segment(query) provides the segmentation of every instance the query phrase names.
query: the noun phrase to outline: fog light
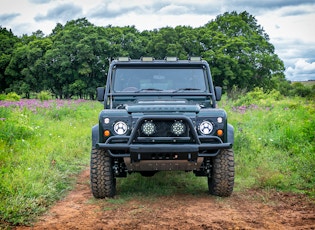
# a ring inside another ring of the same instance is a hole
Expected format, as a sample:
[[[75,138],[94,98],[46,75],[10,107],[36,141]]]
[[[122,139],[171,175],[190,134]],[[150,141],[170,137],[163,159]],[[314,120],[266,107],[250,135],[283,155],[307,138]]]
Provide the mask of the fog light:
[[[144,134],[149,136],[150,135],[154,134],[156,130],[156,125],[151,121],[145,121],[147,122],[143,123],[141,129]]]
[[[171,128],[171,130],[174,134],[180,136],[178,135],[182,135],[185,131],[186,128],[184,124],[180,121],[175,121],[177,122],[174,122]]]

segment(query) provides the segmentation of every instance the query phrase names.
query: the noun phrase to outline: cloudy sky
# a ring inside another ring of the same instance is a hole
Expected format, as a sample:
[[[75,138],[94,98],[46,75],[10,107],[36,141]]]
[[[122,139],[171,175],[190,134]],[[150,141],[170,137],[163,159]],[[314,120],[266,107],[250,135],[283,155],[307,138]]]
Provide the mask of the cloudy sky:
[[[245,10],[255,17],[260,25],[264,28],[266,33],[270,36],[270,42],[276,47],[276,52],[284,62],[286,67],[286,77],[290,80],[315,80],[315,0],[200,0],[88,0],[0,0],[0,26],[4,28],[11,29],[15,35],[30,34],[35,31],[40,30],[49,35],[58,22],[64,24],[70,20],[86,17],[93,24],[99,26],[105,26],[109,25],[118,26],[134,25],[139,31],[156,29],[167,26],[188,25],[195,27],[202,26],[213,19],[218,15],[228,11],[234,11],[241,12]]]

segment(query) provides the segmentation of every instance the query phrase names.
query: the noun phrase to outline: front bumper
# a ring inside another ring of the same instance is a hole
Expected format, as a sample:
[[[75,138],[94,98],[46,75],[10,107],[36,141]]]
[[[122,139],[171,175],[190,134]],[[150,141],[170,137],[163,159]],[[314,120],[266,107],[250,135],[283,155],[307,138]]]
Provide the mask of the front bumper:
[[[102,149],[107,150],[112,157],[129,157],[135,154],[139,154],[143,155],[157,153],[189,154],[193,154],[197,157],[207,157],[216,156],[221,149],[227,149],[232,147],[232,143],[224,143],[218,136],[203,136],[198,134],[191,119],[186,116],[169,116],[147,115],[138,119],[130,135],[131,136],[112,136],[107,139],[105,143],[96,143],[96,147]],[[144,120],[157,120],[170,120],[174,119],[179,120],[183,120],[189,127],[190,133],[190,137],[138,137],[136,133],[141,124]]]

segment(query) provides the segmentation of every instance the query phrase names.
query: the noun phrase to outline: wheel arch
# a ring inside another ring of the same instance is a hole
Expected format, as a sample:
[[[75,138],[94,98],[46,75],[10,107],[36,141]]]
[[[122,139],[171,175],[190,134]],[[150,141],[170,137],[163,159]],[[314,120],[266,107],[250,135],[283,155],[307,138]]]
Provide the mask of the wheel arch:
[[[99,125],[97,124],[96,126],[95,124],[92,128],[92,146],[94,147],[97,145],[95,144],[99,142]]]
[[[232,144],[234,144],[234,127],[230,124],[229,123],[227,129],[228,127],[228,142]]]

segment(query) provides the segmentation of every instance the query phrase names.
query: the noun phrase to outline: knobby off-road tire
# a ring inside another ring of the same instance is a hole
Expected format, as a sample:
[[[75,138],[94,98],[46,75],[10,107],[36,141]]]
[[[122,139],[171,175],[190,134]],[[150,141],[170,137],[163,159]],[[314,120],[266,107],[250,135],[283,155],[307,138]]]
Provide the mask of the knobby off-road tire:
[[[208,177],[208,186],[210,194],[223,197],[227,197],[231,195],[233,190],[234,184],[234,153],[232,149],[223,149],[225,150],[221,150],[219,154],[214,158],[213,162],[213,166],[211,174],[211,177]]]
[[[113,160],[106,151],[98,149],[94,147],[92,147],[91,155],[90,168],[90,173],[91,189],[94,197],[97,198],[114,197],[116,193],[116,179],[114,176],[112,167],[113,165]]]

